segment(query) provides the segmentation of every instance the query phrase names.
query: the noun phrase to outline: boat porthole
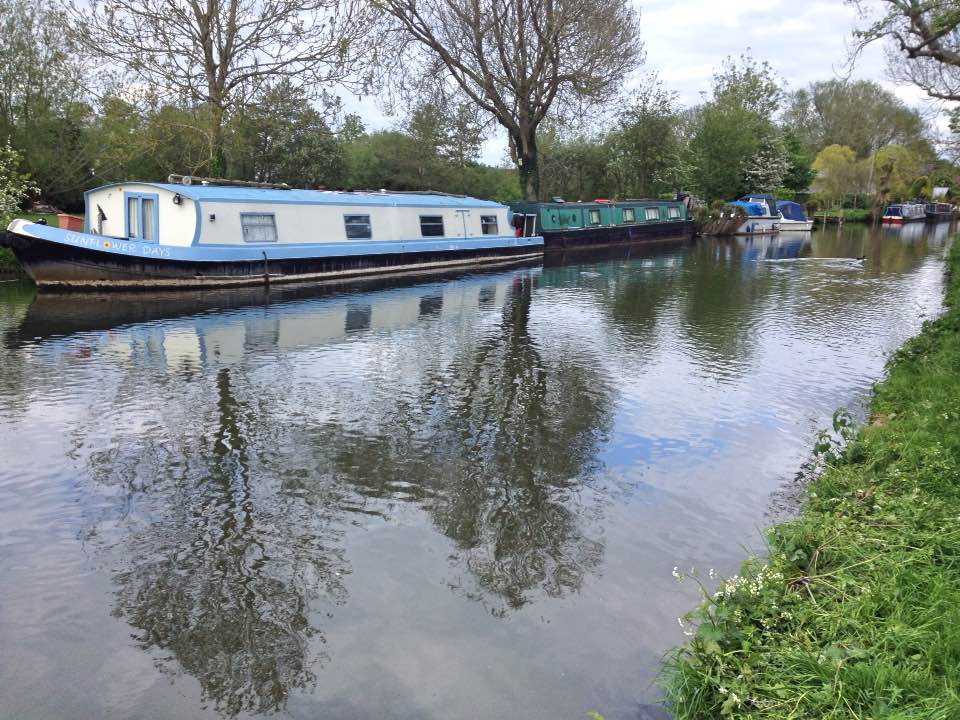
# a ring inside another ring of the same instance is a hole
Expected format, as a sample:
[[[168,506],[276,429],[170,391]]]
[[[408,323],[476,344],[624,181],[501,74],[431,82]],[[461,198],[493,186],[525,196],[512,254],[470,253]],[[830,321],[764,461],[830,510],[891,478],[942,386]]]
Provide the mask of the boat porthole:
[[[104,241],[103,243],[103,247],[104,249],[108,249],[112,246],[111,245],[109,241]]]

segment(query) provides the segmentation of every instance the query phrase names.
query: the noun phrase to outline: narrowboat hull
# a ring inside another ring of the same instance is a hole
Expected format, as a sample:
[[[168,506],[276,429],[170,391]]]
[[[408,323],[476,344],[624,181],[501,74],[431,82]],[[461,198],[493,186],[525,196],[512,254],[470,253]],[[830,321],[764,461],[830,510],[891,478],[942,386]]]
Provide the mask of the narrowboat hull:
[[[543,241],[540,237],[465,238],[384,243],[357,243],[304,246],[240,247],[167,246],[62,230],[23,221],[14,221],[0,244],[10,247],[28,275],[40,288],[65,290],[161,288],[188,289],[311,281],[341,280],[355,277],[392,274],[418,274],[475,266],[530,262],[542,259]]]
[[[925,220],[928,222],[940,223],[938,222],[947,222],[953,220],[955,216],[954,211],[943,211],[935,212],[927,211],[925,214]]]
[[[694,233],[694,223],[690,220],[679,220],[669,222],[557,230],[540,230],[544,240],[544,251],[550,253],[583,248],[598,248],[677,239],[691,239]]]
[[[882,223],[887,224],[892,224],[896,225],[927,220],[925,215],[920,215],[918,216],[909,217],[893,216],[882,216]]]

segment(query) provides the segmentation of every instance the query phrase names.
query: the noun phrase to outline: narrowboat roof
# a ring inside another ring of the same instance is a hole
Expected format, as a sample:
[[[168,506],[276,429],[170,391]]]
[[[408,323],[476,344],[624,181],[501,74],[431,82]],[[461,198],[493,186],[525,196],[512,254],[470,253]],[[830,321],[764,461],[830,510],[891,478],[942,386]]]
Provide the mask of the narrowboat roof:
[[[339,205],[382,206],[503,208],[501,204],[471,197],[426,193],[411,193],[360,191],[355,192],[318,190],[255,188],[198,184],[189,185],[136,181],[101,186],[90,191],[94,192],[108,188],[133,184],[144,185],[177,193],[184,197],[197,201],[268,203],[309,205]]]

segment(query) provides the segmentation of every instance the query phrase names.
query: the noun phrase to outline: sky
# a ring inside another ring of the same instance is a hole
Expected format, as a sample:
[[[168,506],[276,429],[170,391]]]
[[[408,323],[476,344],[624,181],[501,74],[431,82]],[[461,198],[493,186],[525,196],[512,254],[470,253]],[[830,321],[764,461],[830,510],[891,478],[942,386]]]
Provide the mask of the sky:
[[[840,0],[705,0],[634,0],[641,17],[641,31],[646,53],[646,63],[626,84],[633,88],[651,71],[656,72],[668,90],[676,92],[682,104],[689,106],[701,102],[701,93],[710,92],[712,73],[726,57],[748,53],[758,61],[767,60],[785,80],[787,90],[801,89],[814,81],[845,77],[875,80],[892,91],[910,106],[926,105],[923,92],[912,86],[897,86],[886,77],[884,52],[880,45],[869,46],[851,69],[846,65],[852,30],[862,23],[855,8]],[[395,125],[399,119],[383,117],[373,100],[347,100],[347,110],[361,113],[369,130]],[[493,165],[505,162],[506,136],[496,132],[484,146],[482,160]]]

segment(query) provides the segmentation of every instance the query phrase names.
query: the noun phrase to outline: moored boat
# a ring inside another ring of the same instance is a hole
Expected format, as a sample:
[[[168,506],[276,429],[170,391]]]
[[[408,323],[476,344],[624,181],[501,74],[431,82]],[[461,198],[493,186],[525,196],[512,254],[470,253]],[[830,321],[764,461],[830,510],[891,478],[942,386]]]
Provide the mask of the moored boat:
[[[926,216],[925,205],[918,203],[900,203],[887,206],[884,211],[882,218],[882,223],[897,224],[925,220]]]
[[[735,234],[740,235],[773,234],[780,231],[780,216],[776,209],[776,202],[768,195],[753,196],[747,195],[729,203],[728,205],[741,208],[748,218],[736,229]]]
[[[928,203],[924,206],[926,222],[943,222],[953,220],[956,212],[955,208],[952,204],[946,203],[939,202],[935,203]]]
[[[552,202],[524,202],[512,204],[514,226],[518,234],[534,233],[543,236],[545,252],[585,247],[595,247],[693,237],[694,226],[684,201],[630,200],[618,201],[598,200],[591,202],[566,202],[556,197]]]
[[[86,192],[83,232],[72,231],[16,219],[9,225],[5,241],[39,287],[73,289],[96,288],[195,288],[343,278],[384,273],[416,273],[487,264],[499,264],[532,260],[542,256],[543,238],[532,234],[518,236],[510,225],[507,207],[490,201],[433,193],[341,192],[224,185],[211,181],[196,184],[187,177],[183,184],[135,182],[108,185]]]
[[[776,208],[780,216],[780,232],[795,231],[809,231],[813,229],[814,220],[807,218],[801,205],[792,201],[776,200]]]

